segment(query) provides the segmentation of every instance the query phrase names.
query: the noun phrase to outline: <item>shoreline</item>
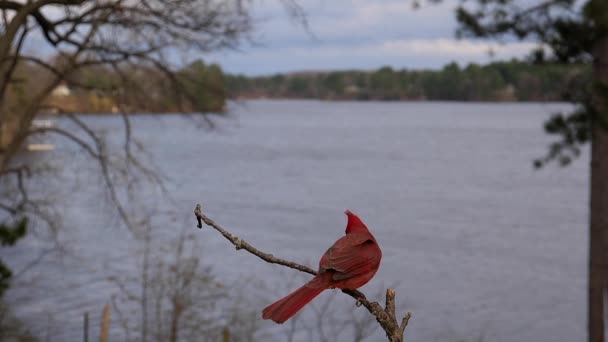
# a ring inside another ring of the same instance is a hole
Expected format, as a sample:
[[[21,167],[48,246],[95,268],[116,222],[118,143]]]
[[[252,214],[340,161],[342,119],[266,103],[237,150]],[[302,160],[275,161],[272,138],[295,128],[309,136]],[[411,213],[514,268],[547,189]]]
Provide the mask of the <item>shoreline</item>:
[[[382,104],[393,105],[416,104],[420,105],[422,104],[435,105],[439,104],[462,105],[528,105],[532,104],[547,105],[561,104],[570,105],[575,105],[571,102],[561,101],[476,101],[450,100],[365,100],[347,99],[335,100],[303,98],[242,98],[238,99],[233,99],[228,101],[229,105],[241,105],[247,102],[301,102],[342,104],[359,104],[363,105]],[[122,115],[118,112],[84,111],[65,113],[54,113],[46,111],[37,114],[37,117],[60,117],[64,115],[73,114],[88,116],[101,116]],[[200,115],[202,112],[192,111],[135,111],[127,113],[130,116],[153,115]],[[222,112],[206,112],[205,115],[222,116],[230,115],[231,109],[226,107]]]

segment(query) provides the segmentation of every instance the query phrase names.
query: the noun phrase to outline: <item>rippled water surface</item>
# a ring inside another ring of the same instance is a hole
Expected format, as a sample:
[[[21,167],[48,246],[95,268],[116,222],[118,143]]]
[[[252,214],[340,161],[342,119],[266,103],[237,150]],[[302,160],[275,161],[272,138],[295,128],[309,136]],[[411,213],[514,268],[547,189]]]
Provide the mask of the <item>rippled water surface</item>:
[[[553,104],[369,103],[301,101],[253,101],[234,105],[230,117],[217,119],[215,130],[200,129],[200,120],[171,115],[159,116],[143,115],[132,117],[133,137],[144,145],[158,169],[166,176],[169,199],[157,191],[146,190],[155,211],[174,210],[179,220],[159,219],[167,238],[193,225],[192,211],[196,202],[203,202],[208,215],[259,248],[290,259],[314,265],[328,246],[344,232],[346,208],[358,213],[374,233],[383,251],[382,265],[376,277],[363,290],[373,295],[381,286],[396,285],[400,312],[414,312],[405,336],[410,341],[446,341],[484,337],[486,341],[581,341],[585,335],[587,157],[564,169],[553,166],[534,172],[531,161],[543,154],[550,139],[542,132],[542,122],[549,114],[566,106]],[[96,167],[77,149],[57,140],[58,150],[45,155],[66,165],[59,184],[53,179],[43,183],[61,200],[64,228],[59,237],[76,257],[50,257],[28,273],[35,277],[34,286],[19,286],[8,295],[20,317],[34,325],[33,331],[54,341],[81,341],[82,312],[90,311],[94,330],[102,307],[117,288],[104,279],[112,272],[136,272],[136,248],[105,199]],[[281,281],[275,269],[234,249],[214,231],[196,231],[203,247],[199,255],[227,282],[252,273],[271,282]],[[118,141],[123,135],[121,118],[108,116],[86,116],[84,121],[107,132],[109,139]],[[46,245],[31,237],[10,252],[13,266],[22,266]],[[383,334],[379,331],[367,340],[383,341]]]

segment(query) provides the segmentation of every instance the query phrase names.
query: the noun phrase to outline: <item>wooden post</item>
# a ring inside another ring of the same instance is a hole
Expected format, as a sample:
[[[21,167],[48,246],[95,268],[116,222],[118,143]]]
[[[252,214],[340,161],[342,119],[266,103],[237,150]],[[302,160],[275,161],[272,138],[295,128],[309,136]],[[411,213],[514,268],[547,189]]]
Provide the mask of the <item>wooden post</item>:
[[[103,312],[101,329],[100,338],[100,342],[108,342],[108,337],[110,321],[110,307],[107,303],[104,307]]]
[[[88,312],[86,312],[84,313],[83,326],[83,340],[84,342],[88,342],[88,338],[89,334],[88,332],[89,328],[89,317]]]
[[[223,330],[222,335],[222,341],[225,342],[230,342],[230,333],[228,328],[226,326]]]

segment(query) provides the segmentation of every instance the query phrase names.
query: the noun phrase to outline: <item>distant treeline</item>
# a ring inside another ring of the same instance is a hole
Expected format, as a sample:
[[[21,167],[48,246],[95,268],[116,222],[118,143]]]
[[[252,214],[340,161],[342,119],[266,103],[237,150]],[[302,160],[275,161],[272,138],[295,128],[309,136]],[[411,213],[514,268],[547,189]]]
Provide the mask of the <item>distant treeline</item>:
[[[41,110],[45,112],[100,113],[110,113],[125,110],[131,112],[163,113],[172,112],[220,112],[224,110],[228,96],[224,80],[224,73],[218,64],[206,64],[202,60],[198,60],[177,70],[171,70],[171,83],[159,70],[151,65],[139,64],[123,64],[116,67],[92,64],[68,75],[64,82],[58,86],[46,100]],[[25,104],[28,97],[40,91],[40,85],[55,75],[48,68],[28,61],[18,64],[16,75],[21,80],[8,91],[7,102],[15,106]],[[62,61],[59,57],[45,62],[52,66],[60,66]]]
[[[589,70],[582,66],[568,66],[556,64],[536,64],[515,60],[504,62],[496,62],[486,65],[470,64],[462,69],[457,63],[448,64],[442,70],[396,70],[389,67],[383,67],[374,71],[361,71],[355,70],[327,72],[303,72],[260,77],[248,77],[241,75],[227,75],[225,80],[229,92],[236,98],[290,98],[340,100],[444,100],[467,101],[557,101],[564,100],[563,95],[565,89],[581,83],[589,76]]]
[[[72,81],[85,86],[80,89],[74,88],[73,94],[75,98],[95,98],[99,96],[99,91],[91,92],[86,89],[116,89],[119,93],[112,96],[104,96],[109,104],[120,100],[120,105],[131,111],[138,112],[219,112],[224,110],[227,97],[224,81],[224,74],[220,66],[216,64],[206,64],[202,60],[198,60],[178,70],[173,70],[172,82],[168,81],[160,71],[148,65],[132,65],[118,72],[107,70],[108,66],[92,67],[81,71],[72,77]],[[85,101],[85,109],[95,109],[91,104],[105,103],[96,99],[95,101]],[[99,108],[107,112],[107,104],[104,108]],[[64,97],[55,100],[66,100]]]

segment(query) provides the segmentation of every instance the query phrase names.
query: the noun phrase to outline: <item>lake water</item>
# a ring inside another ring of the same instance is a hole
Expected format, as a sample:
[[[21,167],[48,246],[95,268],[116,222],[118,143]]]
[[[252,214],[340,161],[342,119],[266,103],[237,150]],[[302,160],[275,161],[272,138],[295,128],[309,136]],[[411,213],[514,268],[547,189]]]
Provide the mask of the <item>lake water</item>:
[[[201,129],[197,119],[171,115],[142,115],[133,117],[133,136],[144,146],[159,171],[167,177],[168,198],[151,189],[145,189],[148,207],[156,212],[173,211],[177,219],[164,215],[157,220],[167,238],[191,227],[203,247],[199,252],[205,263],[212,266],[218,279],[229,282],[251,275],[275,284],[285,281],[274,268],[241,251],[237,252],[216,231],[195,229],[192,209],[200,201],[211,218],[262,250],[316,267],[317,260],[331,243],[344,233],[346,208],[356,212],[367,223],[383,250],[382,266],[373,280],[361,290],[372,296],[387,286],[396,286],[399,313],[414,313],[406,332],[407,341],[473,341],[482,336],[485,341],[583,341],[586,328],[586,276],[588,159],[586,155],[565,170],[553,165],[535,172],[531,161],[543,155],[551,138],[543,134],[542,123],[551,113],[568,107],[561,104],[396,103],[321,102],[315,101],[251,101],[233,105],[230,117],[215,119],[217,129]],[[27,321],[35,333],[52,341],[81,341],[82,313],[91,312],[91,336],[96,338],[101,307],[117,289],[105,279],[110,272],[136,273],[136,249],[105,198],[96,167],[76,148],[57,139],[58,149],[43,156],[65,165],[60,178],[43,182],[61,206],[64,226],[59,238],[69,249],[66,257],[50,256],[28,273],[29,286],[23,281],[8,294],[18,316]],[[9,252],[9,262],[17,269],[46,245],[31,237]],[[123,134],[120,117],[89,116],[82,118],[99,129],[105,129],[110,141],[119,141]],[[271,301],[287,294],[288,288],[268,294]],[[383,334],[379,329],[367,341],[383,341]],[[350,298],[338,294],[351,311],[355,309]],[[275,329],[271,322],[263,321],[262,329]]]

